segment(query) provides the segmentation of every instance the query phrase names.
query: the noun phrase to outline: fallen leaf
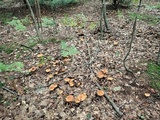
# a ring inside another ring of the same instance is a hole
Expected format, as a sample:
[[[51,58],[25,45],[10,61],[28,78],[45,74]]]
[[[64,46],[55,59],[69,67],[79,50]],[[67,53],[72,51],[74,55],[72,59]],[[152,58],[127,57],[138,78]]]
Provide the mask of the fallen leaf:
[[[64,63],[65,61],[65,63],[70,61],[70,59],[69,58],[65,58],[63,61]]]
[[[150,93],[144,93],[145,96],[148,97],[150,96]]]
[[[82,37],[78,38],[81,40],[79,41],[84,41],[84,38]]]
[[[79,82],[78,82],[76,83],[76,87],[78,87],[82,84]]]
[[[97,90],[97,95],[100,96],[104,96],[104,91],[102,90]]]
[[[121,87],[119,85],[118,87],[114,87],[113,90],[113,91],[117,92],[115,91],[120,91],[121,89]]]
[[[72,102],[74,99],[73,95],[69,95],[65,98],[66,102]]]
[[[97,72],[97,77],[100,78],[104,78],[105,76],[105,75],[102,71],[98,71],[100,72]]]
[[[49,87],[49,90],[52,91],[56,88],[57,88],[58,85],[55,83],[53,85],[52,83]]]
[[[58,90],[57,93],[59,95],[61,95],[63,92],[63,90]]]
[[[41,57],[45,55],[42,54],[38,54],[37,57]]]
[[[115,40],[113,44],[116,46],[118,45],[118,42],[116,41]]]
[[[67,69],[63,68],[62,67],[61,72],[63,72]]]
[[[83,94],[79,94],[77,97],[80,101],[84,101],[87,97],[86,93],[81,93]]]
[[[49,69],[48,67],[45,71],[48,73],[51,71],[50,67]]]
[[[107,80],[112,81],[113,79],[113,77],[108,77]]]

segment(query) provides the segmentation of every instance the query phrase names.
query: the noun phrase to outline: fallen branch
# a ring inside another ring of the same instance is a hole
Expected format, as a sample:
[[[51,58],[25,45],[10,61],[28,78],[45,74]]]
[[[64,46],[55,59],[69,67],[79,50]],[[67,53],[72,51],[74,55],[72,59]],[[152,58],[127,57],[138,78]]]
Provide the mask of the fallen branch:
[[[16,95],[18,97],[19,96],[18,93],[4,86],[3,85],[2,89],[7,91],[11,93],[12,94]]]
[[[119,109],[117,106],[111,99],[107,94],[106,91],[104,95],[105,97],[110,103],[114,109],[118,114],[120,116],[124,115],[123,114]],[[99,84],[96,79],[98,78],[95,77],[91,79],[93,80],[93,81],[99,89],[105,91],[103,89]],[[94,74],[94,73],[93,72],[93,74]]]
[[[96,85],[100,90],[104,90],[102,88],[97,81],[96,75],[95,74],[92,68],[92,66],[93,60],[91,56],[91,52],[89,47],[86,41],[85,42],[87,47],[89,59],[88,69],[89,68],[91,72],[91,79]],[[123,114],[120,110],[119,112],[119,109],[116,105],[110,98],[105,91],[105,97],[110,103],[114,109],[118,114],[120,116],[124,115]],[[97,54],[99,53],[97,52],[96,52]]]

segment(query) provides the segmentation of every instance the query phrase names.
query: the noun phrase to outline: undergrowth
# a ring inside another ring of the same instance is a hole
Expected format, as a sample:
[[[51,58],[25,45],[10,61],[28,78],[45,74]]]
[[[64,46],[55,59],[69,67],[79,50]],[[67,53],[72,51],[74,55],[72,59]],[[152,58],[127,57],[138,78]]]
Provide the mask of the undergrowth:
[[[156,64],[151,62],[151,63],[148,64],[148,67],[147,72],[150,78],[151,82],[150,82],[152,87],[155,89],[157,89],[159,92],[160,95],[160,66]]]

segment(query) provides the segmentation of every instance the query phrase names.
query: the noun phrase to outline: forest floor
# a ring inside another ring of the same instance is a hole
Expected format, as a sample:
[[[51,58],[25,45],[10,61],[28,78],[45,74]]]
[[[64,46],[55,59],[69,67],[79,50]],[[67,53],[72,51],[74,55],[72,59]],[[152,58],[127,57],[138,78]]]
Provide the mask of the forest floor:
[[[89,2],[83,5],[76,5],[50,10],[42,7],[42,17],[51,18],[55,20],[54,24],[43,27],[42,35],[44,39],[44,43],[35,43],[36,39],[36,33],[32,22],[25,26],[28,28],[24,31],[19,31],[10,25],[3,23],[4,19],[1,15],[0,20],[0,43],[1,47],[0,56],[0,61],[4,63],[23,62],[24,64],[24,69],[20,72],[0,72],[0,81],[5,83],[5,88],[12,90],[10,91],[0,88],[0,95],[1,99],[0,108],[0,119],[3,120],[119,120],[160,120],[160,100],[155,97],[157,91],[150,86],[150,79],[146,72],[148,63],[152,61],[156,61],[160,40],[160,25],[154,25],[142,20],[138,20],[135,37],[133,43],[131,52],[126,62],[126,66],[132,70],[135,76],[126,72],[123,64],[123,60],[129,48],[129,44],[131,37],[133,23],[134,19],[129,18],[129,12],[136,12],[136,6],[133,6],[129,9],[120,8],[119,10],[107,9],[107,14],[110,31],[104,31],[104,37],[100,40],[100,30],[99,26],[100,16],[100,3],[96,2]],[[22,8],[12,8],[8,9],[1,9],[0,14],[6,17],[8,13],[12,13],[10,17],[16,16],[19,19],[26,18],[26,16],[31,19],[29,10]],[[96,93],[99,89],[95,83],[95,80],[104,90],[109,97],[124,115],[119,116],[108,100],[104,96],[100,97]],[[62,39],[68,45],[76,48],[79,53],[67,57],[63,57],[62,52]],[[65,101],[68,95],[78,96],[80,94],[87,95],[86,99],[78,103]],[[140,10],[142,14],[150,14],[158,16],[160,9],[147,9],[143,5]],[[56,85],[58,86],[52,91],[50,85]],[[66,82],[67,78],[71,82]],[[157,4],[155,1],[152,5]]]

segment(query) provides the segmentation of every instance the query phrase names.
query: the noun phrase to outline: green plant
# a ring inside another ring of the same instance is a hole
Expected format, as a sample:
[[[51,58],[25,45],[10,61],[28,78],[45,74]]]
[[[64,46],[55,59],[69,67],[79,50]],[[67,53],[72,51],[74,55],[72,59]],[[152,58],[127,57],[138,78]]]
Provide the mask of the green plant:
[[[16,46],[13,42],[12,44],[5,44],[0,46],[0,52],[3,51],[8,54],[12,53],[16,48]]]
[[[5,64],[1,62],[0,63],[0,72],[12,71],[16,71],[21,72],[21,71],[24,67],[24,64],[21,62],[16,62],[9,64]]]
[[[71,17],[68,17],[68,15],[65,15],[63,19],[60,20],[60,21],[63,25],[68,26],[74,27],[77,26],[77,23],[75,19]]]
[[[160,93],[160,66],[156,65],[158,64],[153,63],[149,63],[148,66],[147,72],[151,80],[151,86],[154,88],[159,90]]]
[[[80,1],[76,0],[49,0],[48,3],[50,6],[55,7],[66,5],[72,3],[78,3]]]
[[[98,24],[99,23],[91,22],[89,25],[89,29],[92,30],[96,28]]]
[[[42,19],[42,26],[44,27],[55,26],[56,24],[56,20],[55,22],[52,18],[44,17]]]
[[[22,21],[15,17],[13,17],[13,20],[9,22],[7,22],[9,25],[14,26],[15,29],[19,31],[25,31],[26,29],[27,28],[23,25]]]
[[[69,46],[65,43],[67,42],[61,41],[61,55],[64,57],[71,56],[77,54],[78,52],[75,46]]]
[[[160,4],[154,5],[150,5],[144,4],[146,10],[159,9],[160,9]]]
[[[123,15],[122,10],[121,12],[118,8],[118,18],[123,18]]]
[[[5,84],[6,83],[2,83],[0,80],[0,88],[2,88]]]
[[[36,44],[37,46],[38,41],[37,43],[38,39],[38,37],[34,36],[30,37],[29,37],[25,45],[31,48],[35,46]]]
[[[9,12],[8,13],[0,14],[0,20],[3,24],[7,24],[7,21],[8,23],[11,19],[11,17],[13,13]]]
[[[148,23],[152,24],[156,25],[154,24],[159,24],[160,23],[159,18],[159,16],[150,15],[146,14],[140,14],[129,12],[129,16],[132,20],[133,19],[135,18],[136,15],[138,19],[141,20],[142,20]]]
[[[21,19],[22,24],[25,25],[29,25],[31,21],[29,19],[28,14],[25,18]]]
[[[86,24],[87,18],[83,15],[85,14],[78,14],[72,17],[67,16],[69,15],[65,15],[64,18],[63,18],[59,21],[64,25],[66,26],[77,27],[81,28],[85,26]]]

